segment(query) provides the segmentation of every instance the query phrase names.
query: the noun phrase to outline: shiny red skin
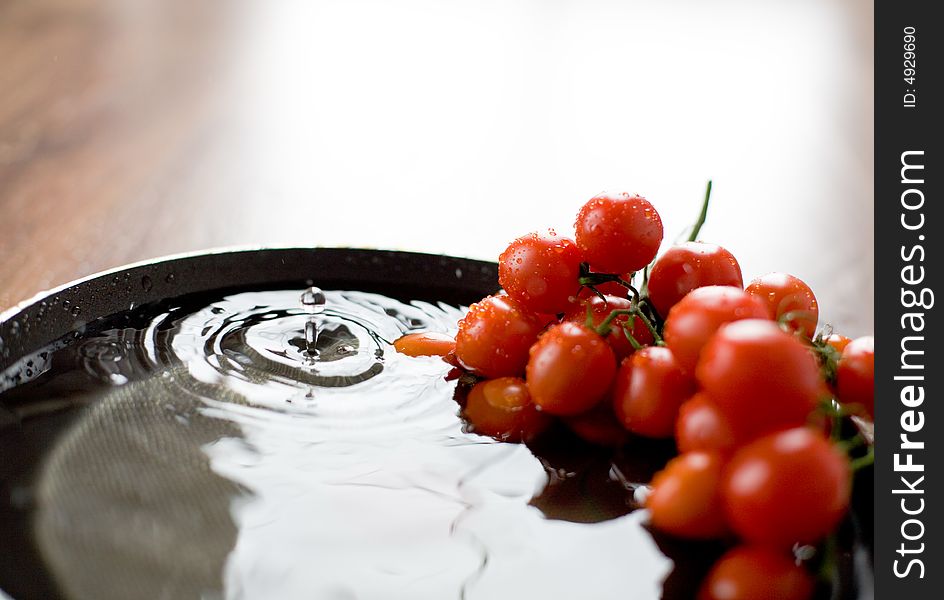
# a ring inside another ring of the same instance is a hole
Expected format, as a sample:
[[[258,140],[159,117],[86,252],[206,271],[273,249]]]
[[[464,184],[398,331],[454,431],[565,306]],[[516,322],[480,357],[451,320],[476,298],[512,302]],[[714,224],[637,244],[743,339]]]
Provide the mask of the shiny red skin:
[[[455,352],[456,357],[466,369],[488,378],[517,376],[523,373],[528,360],[530,346],[536,341],[545,324],[540,317],[522,307],[508,295],[489,296],[472,305],[466,315],[459,321]]]
[[[813,577],[802,567],[797,565],[789,553],[761,546],[738,546],[724,554],[715,564],[703,582],[697,596],[698,600],[810,600],[813,596],[815,585]]]
[[[579,211],[575,223],[577,245],[593,270],[608,273],[625,273],[638,271],[650,263],[658,252],[663,236],[663,227],[661,218],[651,203],[641,196],[624,193],[603,193],[589,200]]]
[[[544,411],[550,414],[561,416],[575,415],[591,409],[605,397],[611,386],[616,370],[616,360],[612,348],[601,336],[585,326],[569,322],[564,322],[548,329],[531,349],[526,371],[526,378],[533,401]]]
[[[646,499],[645,505],[649,510],[652,525],[661,531],[680,537],[696,539],[710,539],[722,537],[728,530],[724,515],[720,492],[724,465],[722,457],[718,453],[696,451],[679,455],[668,462],[665,468],[654,476],[651,483],[651,490]]]
[[[728,286],[706,286],[695,289],[688,294],[670,310],[665,323],[663,336],[666,344],[673,352],[679,364],[687,371],[693,372],[705,344],[723,324],[742,319],[767,318],[767,310],[763,303],[740,289]]]
[[[849,344],[852,340],[849,338],[840,334],[833,333],[825,338],[825,342],[838,353],[841,355],[843,351]]]
[[[649,299],[659,314],[663,316],[668,315],[670,309],[692,290],[701,287],[714,285],[744,288],[740,267],[733,254],[721,246],[700,242],[686,242],[669,248],[656,262],[650,272],[648,282]]]
[[[692,376],[682,371],[670,350],[664,347],[651,346],[642,349],[623,361],[617,374],[613,397],[615,412],[619,420],[627,430],[638,435],[654,438],[667,438],[673,435],[679,408],[695,391],[695,383]]]
[[[874,336],[863,336],[851,341],[845,348],[838,363],[836,374],[836,386],[837,398],[844,404],[861,406],[874,421]]]
[[[797,331],[808,339],[812,339],[817,325],[819,312],[817,300],[811,289],[806,283],[794,276],[784,273],[775,272],[764,275],[754,280],[747,286],[746,291],[750,294],[762,300],[768,308],[768,314],[771,319],[779,321],[783,317],[789,313],[798,313],[794,317],[786,321],[787,326],[793,331]]]
[[[717,451],[724,455],[730,455],[739,443],[733,430],[721,412],[705,393],[699,392],[681,405],[676,423],[675,432],[676,444],[680,453],[698,450],[707,451]]]
[[[852,474],[848,458],[842,453],[821,433],[806,427],[798,427],[762,437],[738,450],[725,468],[721,494],[728,522],[736,533],[747,542],[788,550],[796,543],[807,544],[816,543],[834,530],[849,508]]]
[[[562,320],[586,325],[587,305],[591,310],[591,320],[594,328],[600,326],[613,310],[625,310],[631,307],[630,299],[613,296],[602,298],[593,295],[592,297],[571,303]],[[635,350],[631,343],[623,332],[622,327],[629,322],[630,315],[620,315],[611,322],[611,331],[605,338],[613,349],[618,361],[632,354]],[[631,333],[636,341],[642,345],[651,345],[654,337],[639,317],[633,316],[633,325]]]
[[[475,433],[492,437],[498,440],[512,442],[530,441],[540,433],[550,424],[551,418],[537,410],[531,399],[525,381],[516,377],[504,377],[476,383],[468,394],[462,414],[471,425]]]
[[[700,387],[713,401],[732,428],[737,438],[745,440],[786,427],[805,424],[818,402],[828,394],[820,374],[819,366],[811,350],[794,336],[785,332],[775,323],[767,320],[751,319],[732,322],[721,327],[704,348],[695,372]]]
[[[514,240],[499,257],[499,282],[508,294],[529,310],[540,313],[556,314],[566,310],[570,299],[578,293],[580,286],[579,281],[581,254],[574,241],[551,230],[545,233],[531,233]]]

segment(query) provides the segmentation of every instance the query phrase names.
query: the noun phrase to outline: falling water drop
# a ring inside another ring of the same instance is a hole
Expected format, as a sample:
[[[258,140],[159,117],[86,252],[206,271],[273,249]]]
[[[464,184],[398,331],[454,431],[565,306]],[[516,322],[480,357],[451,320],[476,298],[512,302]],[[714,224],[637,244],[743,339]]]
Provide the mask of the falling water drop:
[[[317,314],[324,311],[326,300],[325,294],[320,288],[312,286],[305,290],[301,297],[301,302],[306,311],[310,314]]]

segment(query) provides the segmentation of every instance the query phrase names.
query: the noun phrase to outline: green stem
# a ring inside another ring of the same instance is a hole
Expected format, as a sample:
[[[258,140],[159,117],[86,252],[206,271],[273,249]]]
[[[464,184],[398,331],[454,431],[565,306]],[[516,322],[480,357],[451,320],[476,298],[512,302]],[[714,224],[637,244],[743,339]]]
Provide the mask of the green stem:
[[[651,321],[642,311],[637,308],[634,312],[641,319],[644,324],[649,330],[653,336],[656,345],[664,345],[664,342],[661,336]]]
[[[849,439],[837,441],[836,446],[848,455],[853,450],[866,444],[867,442],[861,434],[857,434]]]
[[[689,236],[688,241],[692,242],[696,241],[698,235],[707,218],[709,203],[712,187],[712,182],[710,179],[707,183],[706,191],[705,195],[699,216]]]
[[[823,549],[823,557],[818,574],[821,579],[827,583],[832,581],[837,565],[838,544],[835,532],[826,538]]]
[[[611,312],[595,331],[602,336],[608,335],[610,331],[610,326],[614,319],[622,315],[629,315],[640,318],[643,323],[649,330],[652,335],[656,345],[664,345],[664,341],[656,328],[645,314],[638,307],[634,306],[633,308],[627,309],[618,309]]]
[[[610,332],[611,323],[619,316],[624,315],[630,315],[634,314],[634,309],[617,309],[610,312],[603,322],[595,330],[599,335],[604,336],[608,335]]]
[[[627,328],[623,327],[622,330],[625,336],[636,351],[641,350],[644,346],[638,342],[635,338]]]
[[[585,318],[585,326],[589,328],[593,329],[594,325],[593,324],[593,313],[591,303],[588,302],[586,305]],[[594,292],[599,293],[594,290]]]
[[[850,464],[853,472],[854,473],[864,468],[874,464],[874,446],[869,446],[868,451],[865,455],[851,460]]]

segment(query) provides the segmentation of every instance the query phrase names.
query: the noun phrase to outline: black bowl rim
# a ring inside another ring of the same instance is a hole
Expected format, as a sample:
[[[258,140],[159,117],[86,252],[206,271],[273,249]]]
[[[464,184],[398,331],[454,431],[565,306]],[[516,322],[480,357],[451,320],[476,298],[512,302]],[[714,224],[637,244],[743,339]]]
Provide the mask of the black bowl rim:
[[[149,303],[187,295],[255,286],[271,289],[280,285],[293,286],[329,283],[335,286],[347,284],[353,289],[373,288],[376,292],[390,287],[421,290],[425,299],[434,300],[474,299],[498,290],[497,263],[438,254],[379,249],[333,247],[267,247],[254,246],[221,248],[166,256],[129,264],[90,275],[39,293],[0,314],[0,373],[22,358],[75,331],[80,331],[93,321]]]

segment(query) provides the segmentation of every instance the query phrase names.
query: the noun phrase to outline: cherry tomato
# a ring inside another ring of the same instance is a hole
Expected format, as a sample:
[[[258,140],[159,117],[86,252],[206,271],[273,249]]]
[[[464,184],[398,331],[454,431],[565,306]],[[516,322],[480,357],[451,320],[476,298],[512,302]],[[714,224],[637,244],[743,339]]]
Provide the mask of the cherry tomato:
[[[538,411],[532,402],[525,381],[515,377],[504,377],[477,383],[470,391],[466,400],[463,415],[470,423],[476,433],[511,442],[529,441],[546,428],[550,421],[550,417]]]
[[[838,363],[836,381],[837,396],[840,402],[851,405],[858,405],[864,408],[870,417],[874,419],[874,338],[870,336],[865,336],[856,339],[849,343],[843,351]]]
[[[806,427],[798,427],[763,437],[739,449],[726,467],[721,489],[726,514],[731,527],[748,542],[788,549],[795,543],[815,543],[830,533],[844,516],[849,506],[852,474],[849,461],[823,434]]]
[[[548,329],[531,349],[526,371],[527,384],[533,400],[542,410],[550,414],[565,416],[578,414],[593,408],[609,391],[616,369],[616,359],[611,347],[595,332],[583,325],[569,322],[564,322]]]
[[[726,455],[732,452],[738,443],[733,430],[721,412],[705,393],[699,392],[680,406],[675,430],[676,444],[679,452],[687,452],[697,450],[714,450]]]
[[[646,507],[650,510],[652,526],[662,531],[684,538],[708,539],[722,537],[728,530],[725,520],[720,495],[723,461],[718,453],[696,451],[679,455],[668,462],[665,468],[654,476],[649,494],[646,499]]]
[[[403,335],[392,344],[397,352],[413,357],[426,356],[446,356],[454,351],[456,343],[454,338],[443,333],[431,332],[421,332]]]
[[[629,434],[616,417],[611,403],[603,401],[588,411],[577,415],[563,418],[563,423],[578,436],[587,442],[601,446],[618,447],[626,443],[629,438]]]
[[[643,197],[626,193],[611,194],[605,193],[594,197],[580,209],[575,223],[577,244],[593,270],[608,273],[625,273],[640,270],[652,261],[659,249],[663,236],[663,226],[660,216],[653,206]]]
[[[770,273],[754,280],[747,286],[746,291],[765,302],[770,318],[779,321],[788,315],[794,315],[785,321],[786,325],[793,331],[797,331],[810,340],[815,331],[818,320],[818,305],[815,297],[808,285],[801,280],[791,275],[784,273]]]
[[[527,363],[529,349],[544,326],[544,322],[537,316],[524,308],[508,296],[490,296],[471,306],[468,312],[459,322],[455,352],[458,359],[465,368],[480,375],[491,378],[521,375]]]
[[[819,400],[826,395],[825,384],[821,378],[819,367],[811,350],[794,336],[785,332],[770,320],[748,319],[723,325],[704,348],[696,369],[696,379],[731,426],[737,438],[746,439],[786,427],[804,424]]]
[[[613,396],[616,415],[626,429],[635,434],[655,438],[665,438],[673,435],[680,405],[695,392],[695,383],[692,376],[682,371],[670,350],[664,347],[650,346],[640,350],[623,362],[618,372]]]
[[[698,600],[808,600],[812,598],[815,586],[812,576],[803,568],[797,565],[790,554],[772,549],[758,546],[739,546],[727,552],[715,564],[704,581],[699,592]]]
[[[852,340],[845,336],[834,333],[825,338],[825,342],[838,353],[841,354],[845,348]]]
[[[721,325],[735,320],[767,317],[766,307],[758,300],[752,297],[743,290],[727,286],[706,286],[695,289],[688,294],[670,310],[665,324],[663,336],[666,344],[673,352],[679,364],[687,371],[693,372],[703,347]]]
[[[509,295],[531,311],[542,313],[558,313],[566,310],[570,298],[578,293],[581,255],[575,243],[568,238],[559,236],[552,229],[545,233],[532,233],[514,240],[499,257],[499,282]]]
[[[699,242],[688,242],[669,248],[655,263],[649,274],[648,287],[650,301],[660,315],[667,316],[670,309],[692,290],[701,287],[715,285],[743,288],[742,276],[738,262],[728,250],[716,245]]]
[[[590,306],[590,314],[593,327],[599,327],[613,310],[625,310],[631,308],[631,303],[629,299],[612,296],[601,298],[596,296],[571,303],[562,320],[586,325],[587,307]],[[611,345],[618,360],[625,358],[635,351],[631,343],[623,332],[623,328],[630,320],[630,315],[620,315],[611,322],[611,331],[606,337],[607,342]],[[649,345],[653,343],[653,337],[650,331],[638,317],[632,315],[633,323],[631,333],[636,341],[642,345]]]

